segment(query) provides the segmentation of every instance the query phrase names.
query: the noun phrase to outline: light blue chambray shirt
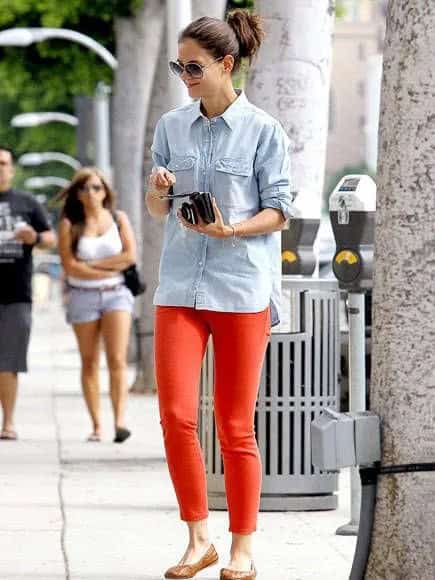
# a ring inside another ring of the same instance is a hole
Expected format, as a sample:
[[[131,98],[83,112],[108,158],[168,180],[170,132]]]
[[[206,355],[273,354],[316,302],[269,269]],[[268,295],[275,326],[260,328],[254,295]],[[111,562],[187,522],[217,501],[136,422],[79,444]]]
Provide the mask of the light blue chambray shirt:
[[[279,122],[250,103],[242,91],[221,116],[209,120],[201,113],[199,100],[166,113],[157,124],[152,147],[154,166],[163,166],[176,175],[174,193],[208,191],[213,194],[227,224],[234,224],[250,218],[265,208],[278,208],[287,219],[292,215],[290,185],[289,140]],[[179,224],[176,213],[184,200],[174,200],[167,219],[159,272],[159,284],[154,297],[154,305],[193,307],[199,309],[228,312],[259,312],[271,305],[272,324],[278,324],[281,282],[281,233],[277,232],[271,234],[237,238],[235,244],[232,238],[219,239],[187,230]]]

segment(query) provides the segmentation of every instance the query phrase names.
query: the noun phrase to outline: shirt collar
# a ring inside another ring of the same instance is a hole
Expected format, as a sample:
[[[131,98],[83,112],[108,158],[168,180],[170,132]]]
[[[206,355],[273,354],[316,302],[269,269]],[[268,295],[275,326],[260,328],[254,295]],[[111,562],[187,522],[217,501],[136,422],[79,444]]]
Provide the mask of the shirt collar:
[[[236,119],[240,117],[244,109],[249,102],[243,90],[239,89],[235,89],[238,95],[237,99],[225,110],[223,114],[216,118],[222,118],[230,129],[234,129],[235,125]],[[205,118],[201,111],[200,106],[200,98],[192,104],[191,115],[191,124],[193,124],[198,118],[203,117]]]

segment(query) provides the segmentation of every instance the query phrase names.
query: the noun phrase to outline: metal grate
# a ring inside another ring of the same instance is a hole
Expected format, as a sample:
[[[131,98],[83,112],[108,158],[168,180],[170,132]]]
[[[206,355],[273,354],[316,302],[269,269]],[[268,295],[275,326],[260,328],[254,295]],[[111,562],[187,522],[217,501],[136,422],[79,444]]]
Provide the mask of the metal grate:
[[[301,303],[299,328],[302,332],[272,334],[263,366],[255,419],[255,429],[263,465],[263,484],[260,510],[334,509],[337,505],[335,493],[338,483],[336,474],[323,474],[312,467],[311,459],[310,423],[326,407],[337,408],[339,399],[338,392],[338,372],[339,338],[338,308],[339,294],[337,284],[333,281],[319,280],[301,280],[296,282],[291,281],[293,293],[300,294],[296,303]],[[222,509],[226,507],[223,477],[223,466],[213,416],[213,348],[211,342],[208,347],[201,374],[201,390],[199,432],[206,463],[210,509]]]

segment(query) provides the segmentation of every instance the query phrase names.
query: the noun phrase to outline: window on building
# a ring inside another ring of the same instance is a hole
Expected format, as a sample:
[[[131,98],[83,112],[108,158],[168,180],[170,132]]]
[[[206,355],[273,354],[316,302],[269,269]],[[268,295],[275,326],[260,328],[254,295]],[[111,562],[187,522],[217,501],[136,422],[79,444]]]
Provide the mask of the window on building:
[[[340,9],[340,14],[342,14],[342,19],[347,22],[365,22],[370,21],[373,7],[373,0],[338,0],[338,5]]]

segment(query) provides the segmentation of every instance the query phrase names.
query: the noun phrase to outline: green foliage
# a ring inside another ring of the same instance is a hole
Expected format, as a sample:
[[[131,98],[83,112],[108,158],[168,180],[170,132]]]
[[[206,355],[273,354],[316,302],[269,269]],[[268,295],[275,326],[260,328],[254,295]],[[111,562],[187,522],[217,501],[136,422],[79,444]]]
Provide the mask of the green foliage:
[[[0,143],[10,146],[19,154],[29,151],[57,150],[75,155],[75,129],[63,124],[52,124],[34,128],[19,129],[10,127],[10,119],[20,112],[56,110],[69,113],[74,113],[74,96],[82,94],[93,95],[98,80],[112,85],[112,71],[99,57],[87,48],[65,40],[51,40],[25,47],[0,47]],[[0,29],[20,27],[56,27],[73,29],[92,37],[113,53],[115,52],[114,25],[115,16],[130,17],[143,5],[143,0],[0,0]],[[55,166],[56,175],[63,175],[65,171],[60,164]],[[41,169],[33,169],[31,173],[43,174]],[[27,174],[28,170],[19,175]]]
[[[255,0],[229,0],[228,5],[228,10],[240,8],[253,8],[255,3]]]
[[[344,4],[339,0],[337,0],[335,10],[335,15],[337,19],[343,18],[346,15],[347,11],[347,10]]]

